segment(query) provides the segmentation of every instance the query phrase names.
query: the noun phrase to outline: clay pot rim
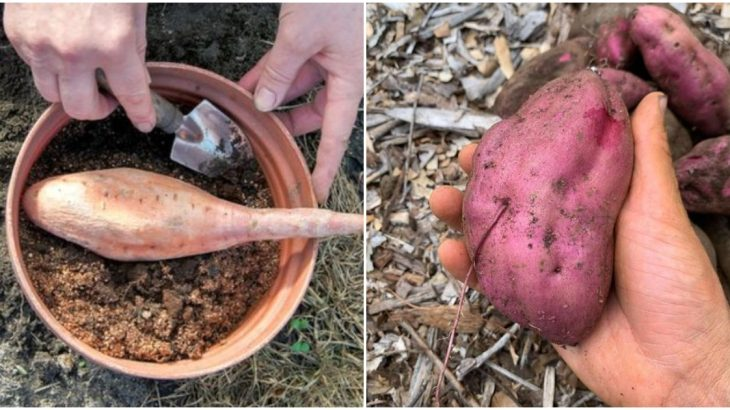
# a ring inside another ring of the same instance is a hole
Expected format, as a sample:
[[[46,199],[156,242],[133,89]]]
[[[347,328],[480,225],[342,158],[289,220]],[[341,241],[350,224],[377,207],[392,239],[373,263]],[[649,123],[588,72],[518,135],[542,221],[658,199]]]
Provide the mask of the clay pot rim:
[[[115,358],[105,354],[78,339],[57,321],[33,286],[22,257],[19,234],[19,219],[20,201],[30,170],[51,139],[71,120],[65,113],[60,104],[56,103],[47,108],[35,123],[26,138],[14,165],[9,185],[6,206],[6,232],[9,254],[15,275],[25,298],[48,329],[78,353],[91,362],[127,375],[157,379],[181,379],[207,375],[241,362],[269,343],[288,322],[303,298],[313,273],[317,252],[317,239],[291,239],[280,241],[279,271],[272,287],[246,314],[231,334],[208,349],[200,359],[157,363]],[[275,115],[254,110],[252,95],[235,83],[217,74],[185,64],[161,62],[149,62],[148,67],[152,81],[150,87],[174,102],[196,103],[204,97],[225,112],[249,135],[256,157],[266,177],[276,207],[317,207],[311,177],[306,162],[289,132]],[[264,136],[253,131],[267,130]]]

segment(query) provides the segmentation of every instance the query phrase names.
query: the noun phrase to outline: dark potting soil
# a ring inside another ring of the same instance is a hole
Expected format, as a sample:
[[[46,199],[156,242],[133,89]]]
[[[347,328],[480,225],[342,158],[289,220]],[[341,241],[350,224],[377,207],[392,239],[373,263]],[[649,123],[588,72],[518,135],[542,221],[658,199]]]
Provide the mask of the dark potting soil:
[[[226,336],[270,287],[277,273],[279,245],[275,242],[258,242],[211,254],[165,261],[140,263],[116,262],[101,257],[79,246],[55,237],[36,227],[23,216],[21,227],[21,241],[25,259],[34,284],[54,316],[79,339],[111,356],[129,359],[160,362],[200,357],[208,347]],[[97,169],[132,167],[172,176],[197,186],[223,199],[253,207],[269,207],[273,205],[264,176],[254,161],[215,179],[204,177],[169,160],[173,137],[157,131],[147,135],[137,132],[122,113],[118,112],[102,122],[73,123],[54,139],[33,168],[29,184],[53,175]]]

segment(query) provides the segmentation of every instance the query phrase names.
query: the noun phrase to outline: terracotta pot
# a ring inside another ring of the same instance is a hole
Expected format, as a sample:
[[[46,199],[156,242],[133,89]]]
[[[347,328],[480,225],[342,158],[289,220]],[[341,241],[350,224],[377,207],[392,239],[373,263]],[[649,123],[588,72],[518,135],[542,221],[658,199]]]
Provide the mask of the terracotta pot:
[[[6,226],[10,257],[17,279],[28,302],[50,330],[88,360],[113,370],[130,375],[160,379],[178,379],[205,375],[225,368],[244,360],[270,341],[287,323],[303,298],[312,274],[317,252],[317,240],[293,239],[281,241],[279,271],[273,286],[249,312],[236,329],[227,337],[212,347],[199,359],[160,363],[155,363],[121,359],[106,355],[76,338],[56,320],[33,285],[25,265],[19,235],[19,216],[21,198],[32,166],[55,135],[71,121],[59,104],[52,104],[39,118],[25,140],[15,164],[9,186],[6,210]],[[257,111],[254,107],[252,96],[233,82],[213,73],[186,65],[170,63],[150,63],[151,87],[172,101],[192,106],[205,98],[228,114],[250,138],[255,155],[264,173],[276,207],[317,207],[307,165],[290,134],[275,116]]]

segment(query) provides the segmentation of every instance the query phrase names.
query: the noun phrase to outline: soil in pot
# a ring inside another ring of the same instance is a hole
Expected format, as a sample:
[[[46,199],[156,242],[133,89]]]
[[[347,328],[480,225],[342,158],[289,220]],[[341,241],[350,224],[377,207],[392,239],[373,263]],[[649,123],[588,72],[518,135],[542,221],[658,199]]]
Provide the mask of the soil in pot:
[[[80,340],[111,356],[136,360],[161,362],[200,357],[209,347],[229,334],[270,287],[278,271],[279,242],[258,242],[211,254],[159,262],[135,263],[111,261],[41,230],[21,215],[21,243],[28,270],[42,298],[57,319]],[[169,160],[173,137],[157,131],[147,135],[137,132],[119,110],[103,122],[72,122],[54,139],[32,169],[29,184],[50,176],[87,170],[120,167],[132,167],[172,176],[193,184],[223,199],[253,207],[271,207],[273,203],[264,176],[254,161],[212,180]]]

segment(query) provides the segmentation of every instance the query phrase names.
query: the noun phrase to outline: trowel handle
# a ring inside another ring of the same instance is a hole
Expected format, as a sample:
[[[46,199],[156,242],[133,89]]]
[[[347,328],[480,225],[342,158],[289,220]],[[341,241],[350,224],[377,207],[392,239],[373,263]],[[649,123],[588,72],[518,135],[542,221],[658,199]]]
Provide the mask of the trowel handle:
[[[151,90],[152,101],[156,117],[156,127],[170,134],[174,134],[180,126],[183,119],[183,115],[177,107],[154,91]],[[114,96],[103,71],[100,69],[96,69],[96,79],[100,89],[110,96]]]

